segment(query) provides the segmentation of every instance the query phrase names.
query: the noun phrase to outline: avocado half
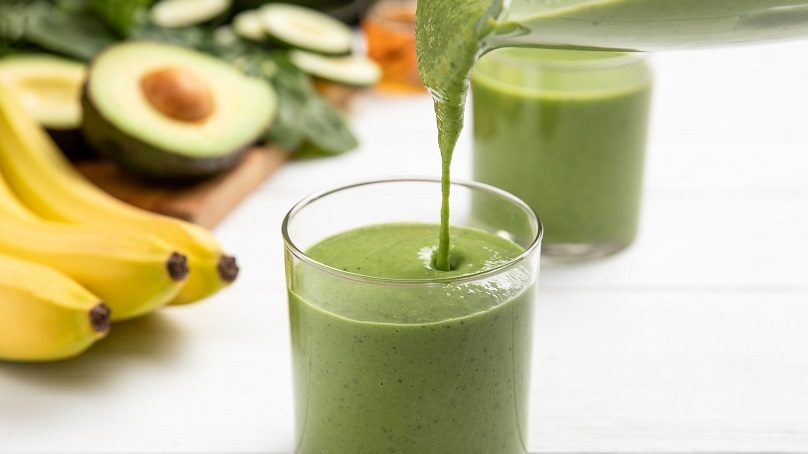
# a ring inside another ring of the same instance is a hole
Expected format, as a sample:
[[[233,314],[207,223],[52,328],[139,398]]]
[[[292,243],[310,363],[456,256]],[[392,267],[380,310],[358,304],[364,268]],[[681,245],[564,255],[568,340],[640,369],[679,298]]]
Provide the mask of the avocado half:
[[[98,153],[115,161],[124,169],[150,179],[176,181],[202,178],[221,172],[234,165],[243,152],[261,136],[273,122],[277,107],[277,97],[271,85],[265,80],[247,76],[226,61],[186,48],[149,41],[129,41],[110,46],[97,55],[90,65],[82,97],[84,116],[82,130],[86,139]]]

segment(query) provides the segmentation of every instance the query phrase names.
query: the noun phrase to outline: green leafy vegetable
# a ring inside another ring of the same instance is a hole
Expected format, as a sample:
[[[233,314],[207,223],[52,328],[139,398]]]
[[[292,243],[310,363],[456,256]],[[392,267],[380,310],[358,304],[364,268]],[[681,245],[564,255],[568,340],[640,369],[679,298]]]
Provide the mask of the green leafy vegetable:
[[[286,57],[285,53],[278,52],[271,55],[277,66],[277,73],[270,79],[279,97],[279,109],[274,124],[268,132],[266,137],[269,142],[277,143],[286,149],[296,149],[301,145],[305,137],[304,113],[306,104],[310,98],[308,91],[311,85],[307,75],[295,67]]]
[[[21,2],[2,1],[0,4],[0,44],[9,44],[18,40],[21,38],[24,30],[26,5]]]
[[[341,114],[314,90],[309,76],[300,70],[290,62],[285,52],[275,52],[272,56],[277,66],[277,72],[271,80],[279,96],[279,110],[274,124],[267,134],[267,141],[278,143],[284,148],[297,149],[306,141],[327,153],[341,153],[356,147],[358,143]]]
[[[96,13],[97,17],[118,34],[122,38],[128,37],[131,30],[136,26],[146,22],[148,9],[155,0],[90,0],[90,9]]]
[[[303,130],[303,135],[309,142],[327,153],[342,153],[355,148],[358,144],[356,137],[352,134],[342,114],[334,107],[325,100],[316,96],[309,98],[304,111],[305,128]]]
[[[114,43],[117,39],[103,23],[97,17],[85,12],[69,12],[43,1],[31,3],[25,12],[23,39],[32,44],[37,45],[48,51],[85,61],[90,59],[105,46]]]

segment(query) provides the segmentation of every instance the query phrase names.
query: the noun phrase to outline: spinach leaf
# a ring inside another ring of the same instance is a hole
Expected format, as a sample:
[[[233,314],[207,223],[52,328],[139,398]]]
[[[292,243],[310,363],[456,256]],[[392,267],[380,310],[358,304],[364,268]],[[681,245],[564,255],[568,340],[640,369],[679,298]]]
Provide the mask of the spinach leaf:
[[[288,92],[280,90],[276,90],[278,98],[278,108],[275,119],[271,127],[265,135],[265,142],[274,143],[287,150],[293,151],[300,147],[303,142],[305,126],[303,123],[303,114],[304,105],[295,96]]]
[[[358,142],[339,111],[320,96],[313,87],[309,76],[291,63],[285,52],[277,51],[271,55],[277,66],[277,71],[271,79],[279,98],[278,114],[273,125],[266,135],[267,141],[276,143],[287,149],[293,150],[299,148],[306,142],[329,154],[341,153],[355,148]]]
[[[13,43],[19,40],[23,35],[27,5],[21,2],[5,1],[0,1],[0,45]]]
[[[128,37],[131,30],[137,26],[147,22],[147,17],[148,9],[155,0],[90,0],[90,8],[95,14],[102,21],[122,38]]]
[[[313,145],[325,152],[334,154],[341,153],[354,149],[358,146],[358,141],[351,131],[342,113],[324,99],[318,96],[314,96],[309,99],[304,111],[304,119],[305,123],[304,138]]]
[[[303,142],[305,129],[304,116],[305,107],[309,96],[307,92],[310,82],[308,76],[296,68],[289,60],[285,52],[278,51],[270,54],[270,58],[275,62],[277,70],[270,80],[278,96],[278,111],[274,122],[266,136],[266,141],[275,143],[288,150],[293,150],[299,147]]]
[[[266,141],[275,143],[288,150],[294,150],[303,143],[305,126],[304,121],[304,112],[308,97],[307,86],[310,82],[305,74],[296,69],[283,53],[274,53],[272,56],[277,66],[276,74],[270,79],[278,97],[278,109],[275,120],[266,135]]]
[[[23,38],[30,43],[35,44],[49,51],[86,61],[90,59],[104,47],[118,40],[105,25],[94,16],[87,13],[70,13],[41,1],[32,3],[26,11]]]

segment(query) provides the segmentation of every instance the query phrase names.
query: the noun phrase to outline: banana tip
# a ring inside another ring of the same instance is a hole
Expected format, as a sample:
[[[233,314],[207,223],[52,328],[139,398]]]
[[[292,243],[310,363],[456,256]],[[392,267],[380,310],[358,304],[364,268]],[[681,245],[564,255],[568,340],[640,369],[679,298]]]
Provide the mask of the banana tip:
[[[173,280],[178,281],[184,280],[188,276],[189,270],[187,263],[187,258],[183,255],[173,251],[167,262],[167,269],[170,276]]]
[[[111,311],[105,304],[99,303],[89,311],[89,316],[91,325],[94,330],[99,333],[105,333],[109,331],[110,325],[110,317]]]
[[[237,277],[239,272],[239,268],[236,262],[235,257],[228,255],[223,254],[220,258],[217,266],[217,270],[221,279],[227,283],[231,283],[235,281]]]

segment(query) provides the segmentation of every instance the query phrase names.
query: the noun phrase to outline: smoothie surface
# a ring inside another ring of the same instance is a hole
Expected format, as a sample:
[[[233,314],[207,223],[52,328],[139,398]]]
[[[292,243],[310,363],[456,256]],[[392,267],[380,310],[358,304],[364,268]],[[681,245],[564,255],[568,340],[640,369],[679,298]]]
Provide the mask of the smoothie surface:
[[[527,284],[528,276],[516,270],[478,282],[445,285],[450,280],[462,281],[464,277],[478,274],[507,264],[525,252],[522,247],[504,238],[476,230],[451,227],[453,270],[441,271],[433,267],[437,248],[439,226],[431,224],[400,223],[375,225],[348,231],[322,241],[306,251],[309,257],[332,268],[354,274],[359,281],[370,277],[391,279],[398,282],[359,286],[352,279],[323,279],[321,270],[304,268],[299,271],[298,283],[305,291],[307,299],[322,310],[344,318],[359,321],[387,323],[424,323],[439,322],[488,310],[520,292]],[[402,287],[402,283],[413,286],[410,290]],[[430,281],[442,283],[429,286]]]
[[[409,223],[373,225],[345,232],[322,241],[307,250],[307,256],[331,267],[363,276],[394,279],[425,280],[462,276],[489,270],[506,264],[524,252],[523,248],[504,238],[468,228],[449,228],[453,238],[452,271],[437,270],[434,265],[437,246],[438,225]]]

